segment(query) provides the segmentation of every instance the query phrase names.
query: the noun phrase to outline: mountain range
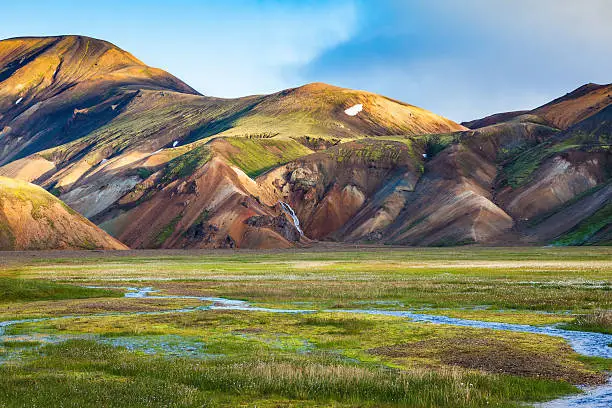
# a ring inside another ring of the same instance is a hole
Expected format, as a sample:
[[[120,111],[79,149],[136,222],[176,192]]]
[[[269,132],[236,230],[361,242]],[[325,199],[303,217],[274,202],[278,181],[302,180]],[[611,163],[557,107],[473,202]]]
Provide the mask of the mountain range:
[[[587,84],[537,109],[503,113],[459,124],[424,109],[376,94],[316,83],[271,94],[229,99],[204,96],[169,73],[145,65],[134,56],[105,41],[79,36],[42,37],[0,40],[0,177],[0,249],[91,248],[281,248],[312,245],[315,241],[438,246],[473,244],[498,245],[565,245],[608,244],[612,243],[612,85]]]

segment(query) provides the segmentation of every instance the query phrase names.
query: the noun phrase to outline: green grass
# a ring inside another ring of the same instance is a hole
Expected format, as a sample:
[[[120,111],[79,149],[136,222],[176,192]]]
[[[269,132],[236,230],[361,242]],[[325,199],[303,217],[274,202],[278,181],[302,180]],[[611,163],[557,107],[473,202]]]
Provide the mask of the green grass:
[[[22,302],[40,300],[80,299],[86,298],[119,296],[118,292],[101,289],[92,289],[72,285],[55,283],[46,281],[19,279],[0,277],[0,303],[11,302]]]
[[[582,245],[587,243],[589,239],[602,229],[612,224],[612,203],[609,203],[600,209],[592,215],[579,223],[577,226],[553,242],[554,245],[565,246],[578,245]]]
[[[87,341],[70,341],[62,344],[44,347],[38,359],[19,367],[0,366],[0,401],[7,401],[7,407],[30,406],[157,406],[161,407],[232,406],[257,400],[269,400],[262,406],[279,406],[277,401],[296,401],[307,406],[314,404],[352,406],[405,406],[424,407],[435,406],[476,407],[490,404],[494,406],[518,406],[518,401],[537,401],[574,391],[574,387],[566,383],[543,380],[524,379],[519,377],[447,372],[403,372],[392,369],[358,366],[328,354],[300,355],[262,355],[245,361],[228,358],[205,361],[161,358],[141,355]]]
[[[228,152],[229,161],[241,169],[248,175],[253,178],[268,170],[312,153],[312,151],[293,139],[273,138],[228,137],[224,139],[238,150]]]
[[[610,368],[610,360],[579,357],[561,338],[532,334],[419,323],[396,317],[344,313],[337,308],[405,309],[431,307],[422,312],[463,318],[526,324],[563,323],[582,331],[592,329],[584,322],[603,320],[577,317],[612,308],[609,292],[612,278],[611,247],[558,248],[471,248],[359,249],[352,251],[231,251],[148,253],[140,256],[111,254],[45,259],[4,259],[0,265],[0,282],[30,282],[34,288],[43,283],[51,285],[152,286],[162,295],[217,296],[245,299],[254,304],[274,308],[298,308],[319,310],[308,314],[286,314],[232,310],[199,310],[181,314],[171,310],[208,305],[193,299],[79,299],[75,296],[41,302],[41,293],[7,302],[7,317],[82,315],[77,317],[18,324],[5,328],[10,340],[0,344],[0,378],[0,406],[150,406],[367,407],[475,407],[486,406],[517,407],[526,402],[542,401],[578,391],[572,384],[603,382],[603,371]],[[42,345],[36,342],[46,338],[73,339],[56,345]],[[179,352],[165,346],[179,344]],[[129,346],[132,351],[110,344]]]
[[[182,155],[175,158],[168,162],[161,180],[161,184],[167,184],[177,179],[188,177],[190,176],[209,161],[211,157],[211,153],[208,147],[204,145],[198,146]]]
[[[612,334],[612,311],[608,310],[603,310],[601,311],[597,311],[589,314],[578,316],[575,320],[562,325],[562,327],[571,330],[598,332],[608,334]]]
[[[285,305],[294,302],[313,302],[320,307],[361,307],[363,302],[394,301],[409,307],[431,306],[437,308],[487,306],[493,309],[509,309],[583,312],[612,307],[609,294],[612,270],[607,262],[612,254],[611,248],[443,248],[317,252],[299,251],[271,253],[229,252],[202,257],[177,254],[172,256],[116,258],[59,259],[9,266],[6,273],[18,273],[24,277],[103,282],[108,277],[129,281],[149,283],[159,287],[158,278],[170,279],[176,292],[196,291],[203,295],[224,296],[271,304]]]

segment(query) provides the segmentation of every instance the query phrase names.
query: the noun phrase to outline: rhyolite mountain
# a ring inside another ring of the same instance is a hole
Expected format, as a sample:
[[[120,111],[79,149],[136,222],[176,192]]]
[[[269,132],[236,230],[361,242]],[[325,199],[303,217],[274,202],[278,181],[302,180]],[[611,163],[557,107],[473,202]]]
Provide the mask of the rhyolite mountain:
[[[68,207],[57,198],[38,186],[22,181],[4,177],[0,177],[0,250],[36,250],[59,249],[99,249],[108,250],[127,249],[127,247],[112,237],[78,213]]]
[[[426,110],[375,94],[316,83],[271,94],[228,99],[203,96],[170,74],[148,67],[128,53],[104,41],[83,37],[11,38],[0,43],[0,174],[40,185],[124,243],[133,248],[184,248],[217,247],[275,248],[309,244],[315,240],[410,245],[507,244],[573,244],[610,243],[611,237],[611,155],[610,150],[612,86],[587,85],[535,110],[504,113],[460,125]]]

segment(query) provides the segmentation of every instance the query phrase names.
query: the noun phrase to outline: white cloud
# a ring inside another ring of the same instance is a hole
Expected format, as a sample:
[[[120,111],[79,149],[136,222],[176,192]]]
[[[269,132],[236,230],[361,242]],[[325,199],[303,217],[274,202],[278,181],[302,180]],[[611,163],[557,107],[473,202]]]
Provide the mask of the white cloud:
[[[300,67],[307,64],[325,51],[349,39],[356,28],[356,11],[352,3],[336,2],[327,4],[320,4],[316,7],[298,6],[284,7],[280,6],[245,10],[240,14],[228,16],[226,10],[210,11],[198,24],[199,29],[186,38],[189,43],[189,47],[181,47],[172,55],[160,55],[158,59],[154,54],[149,58],[143,58],[147,63],[156,64],[178,76],[195,88],[208,95],[228,97],[243,96],[247,94],[276,92],[281,89],[300,84],[301,80],[297,74]],[[181,52],[186,48],[192,50],[188,56]]]
[[[354,41],[351,47],[330,51],[328,58],[313,63],[305,76],[347,87],[365,89],[415,104],[458,121],[468,120],[497,112],[534,108],[588,82],[609,83],[612,54],[607,52],[612,33],[612,0],[505,0],[423,1],[382,0],[391,11],[385,16],[390,21],[382,32],[367,46],[371,48],[359,56],[360,42]],[[368,32],[379,30],[375,25]],[[380,45],[376,51],[371,50],[376,44]]]

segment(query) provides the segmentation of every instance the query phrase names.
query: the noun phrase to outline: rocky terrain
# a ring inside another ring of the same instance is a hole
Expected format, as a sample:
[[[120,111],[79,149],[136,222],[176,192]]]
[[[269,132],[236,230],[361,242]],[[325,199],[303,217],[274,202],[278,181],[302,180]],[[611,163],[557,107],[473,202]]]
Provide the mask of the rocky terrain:
[[[407,245],[512,244],[578,244],[611,243],[612,161],[610,150],[612,103],[612,85],[589,84],[532,111],[502,113],[461,125],[422,109],[375,94],[316,83],[272,94],[226,99],[203,96],[170,74],[147,66],[128,53],[104,41],[83,37],[13,38],[0,42],[0,175],[38,184],[131,248],[281,248],[328,241]]]

